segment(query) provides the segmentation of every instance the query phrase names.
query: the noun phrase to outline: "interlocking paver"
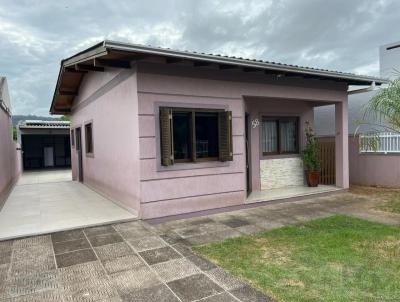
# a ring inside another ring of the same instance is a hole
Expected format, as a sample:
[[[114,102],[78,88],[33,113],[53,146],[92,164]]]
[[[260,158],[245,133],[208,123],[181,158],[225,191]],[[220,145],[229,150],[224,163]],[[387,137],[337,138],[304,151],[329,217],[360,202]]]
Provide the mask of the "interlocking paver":
[[[163,247],[167,245],[166,242],[157,236],[150,236],[152,237],[147,237],[135,240],[128,240],[129,244],[133,247],[135,251],[140,252],[147,250],[159,248]]]
[[[85,232],[86,236],[90,238],[91,237],[108,234],[116,233],[116,230],[110,225],[104,225],[106,226],[101,226],[84,229],[84,234]]]
[[[182,256],[175,251],[175,250],[170,247],[166,247],[144,251],[139,253],[148,264],[151,265],[175,259],[182,257]]]
[[[120,257],[115,259],[109,260],[103,262],[104,267],[109,274],[115,273],[127,270],[134,270],[138,268],[146,266],[145,265],[145,264],[138,256],[134,255],[130,255],[128,256]]]
[[[80,229],[76,230],[64,231],[51,234],[51,238],[54,245],[55,242],[60,242],[74,240],[81,239],[85,238],[85,236],[82,229]]]
[[[245,287],[238,288],[231,291],[229,292],[231,293],[237,298],[243,302],[272,302],[276,301],[272,299],[265,295],[259,291],[249,286],[243,286]]]
[[[90,237],[89,236],[89,240],[92,246],[95,247],[122,242],[124,241],[122,237],[117,233],[110,233],[108,234],[101,235]]]
[[[223,289],[206,276],[203,274],[197,274],[181,279],[175,280],[171,282],[167,283],[171,290],[175,292],[178,297],[184,302],[188,302],[198,300],[206,297],[211,296],[224,291]]]
[[[163,281],[168,282],[186,277],[192,275],[196,274],[200,272],[199,268],[192,262],[185,258],[180,258],[169,261],[153,265],[152,267],[157,273]]]
[[[114,259],[120,257],[131,255],[135,254],[134,253],[133,249],[125,242],[120,242],[118,243],[112,244],[96,247],[94,249],[99,259],[103,261],[108,260]]]
[[[91,248],[90,247],[90,245],[86,238],[81,238],[83,239],[79,239],[67,241],[53,243],[54,250],[55,254],[60,254],[78,250]]]
[[[240,288],[247,285],[246,284],[238,278],[232,275],[221,268],[213,268],[215,269],[208,270],[206,274],[215,282],[226,290],[231,290],[239,288]]]
[[[92,249],[82,249],[84,250],[80,250],[62,254],[56,255],[56,257],[57,267],[60,268],[74,265],[92,261],[96,261],[97,259]]]
[[[147,288],[135,290],[129,294],[121,296],[124,302],[133,302],[131,301],[140,302],[179,302],[179,300],[172,292],[167,286],[162,284],[163,285],[159,285]]]

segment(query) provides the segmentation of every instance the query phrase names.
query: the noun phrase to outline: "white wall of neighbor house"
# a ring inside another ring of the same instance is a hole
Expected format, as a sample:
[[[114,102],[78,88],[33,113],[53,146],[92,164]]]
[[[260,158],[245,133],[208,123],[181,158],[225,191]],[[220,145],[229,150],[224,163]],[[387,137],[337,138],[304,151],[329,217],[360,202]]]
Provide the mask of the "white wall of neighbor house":
[[[388,44],[381,46],[379,50],[380,62],[380,76],[386,78],[394,79],[400,77],[400,41]]]

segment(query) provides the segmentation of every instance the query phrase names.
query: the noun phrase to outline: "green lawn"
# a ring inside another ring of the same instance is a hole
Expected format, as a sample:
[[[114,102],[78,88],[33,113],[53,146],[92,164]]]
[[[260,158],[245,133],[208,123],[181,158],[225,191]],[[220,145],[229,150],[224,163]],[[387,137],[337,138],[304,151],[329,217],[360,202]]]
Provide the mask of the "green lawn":
[[[268,295],[280,301],[399,301],[400,297],[400,227],[383,225],[345,216],[333,216],[298,225],[294,225],[254,235],[230,239],[223,242],[197,247],[195,250],[232,273],[241,277],[260,289]]]

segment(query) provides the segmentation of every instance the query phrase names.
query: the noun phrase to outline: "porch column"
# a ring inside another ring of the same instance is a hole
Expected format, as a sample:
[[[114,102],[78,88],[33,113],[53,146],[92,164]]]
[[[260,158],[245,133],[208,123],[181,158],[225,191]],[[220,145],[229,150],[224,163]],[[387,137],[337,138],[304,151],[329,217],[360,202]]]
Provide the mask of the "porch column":
[[[346,99],[339,103],[335,103],[335,126],[336,130],[335,141],[335,154],[336,176],[336,186],[346,189],[349,188],[349,167],[348,144],[348,101],[346,96]]]

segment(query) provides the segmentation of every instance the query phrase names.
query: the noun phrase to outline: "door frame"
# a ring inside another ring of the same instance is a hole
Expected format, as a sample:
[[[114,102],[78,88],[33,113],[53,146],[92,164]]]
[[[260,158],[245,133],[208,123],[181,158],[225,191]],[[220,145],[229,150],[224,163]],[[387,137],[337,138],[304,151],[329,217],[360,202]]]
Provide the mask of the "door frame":
[[[246,156],[245,160],[246,170],[246,181],[247,195],[251,194],[252,189],[251,182],[251,156],[250,127],[250,117],[249,113],[245,112],[245,146]]]
[[[75,134],[76,138],[75,140],[75,144],[78,160],[78,178],[79,182],[83,182],[84,179],[83,174],[83,163],[82,144],[82,132],[81,127],[77,127],[76,129],[75,127]]]

